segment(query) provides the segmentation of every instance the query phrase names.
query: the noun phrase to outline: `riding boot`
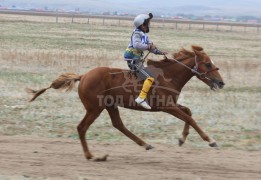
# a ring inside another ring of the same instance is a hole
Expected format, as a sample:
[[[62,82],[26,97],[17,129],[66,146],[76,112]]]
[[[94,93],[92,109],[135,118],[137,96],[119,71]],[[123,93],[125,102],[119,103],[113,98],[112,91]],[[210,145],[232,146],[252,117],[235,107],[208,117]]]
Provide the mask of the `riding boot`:
[[[146,109],[151,109],[151,108],[145,100],[147,96],[147,94],[149,91],[154,81],[154,78],[150,77],[148,77],[144,82],[141,92],[140,91],[139,97],[138,97],[135,99],[136,103],[140,105]]]

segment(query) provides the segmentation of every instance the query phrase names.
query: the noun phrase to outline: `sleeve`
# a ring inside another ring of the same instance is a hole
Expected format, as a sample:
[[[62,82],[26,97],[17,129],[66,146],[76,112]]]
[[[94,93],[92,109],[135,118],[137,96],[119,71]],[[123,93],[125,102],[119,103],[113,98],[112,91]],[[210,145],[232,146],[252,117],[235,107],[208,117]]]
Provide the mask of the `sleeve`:
[[[134,33],[132,37],[133,46],[135,49],[142,50],[147,50],[149,49],[149,45],[144,43],[142,43],[141,36],[141,34],[139,33]]]
[[[147,39],[149,45],[153,44],[152,40],[151,42],[148,36]]]

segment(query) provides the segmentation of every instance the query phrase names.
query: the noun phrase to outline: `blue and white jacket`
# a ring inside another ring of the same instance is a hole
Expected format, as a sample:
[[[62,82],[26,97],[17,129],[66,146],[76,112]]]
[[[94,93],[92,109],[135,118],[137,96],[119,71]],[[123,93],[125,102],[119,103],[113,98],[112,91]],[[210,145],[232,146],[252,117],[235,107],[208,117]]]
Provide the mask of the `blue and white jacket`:
[[[124,59],[126,60],[135,59],[141,59],[143,55],[143,51],[148,50],[149,50],[150,46],[152,43],[149,39],[148,35],[140,30],[141,29],[135,29],[132,34],[130,43],[125,51],[124,55]]]

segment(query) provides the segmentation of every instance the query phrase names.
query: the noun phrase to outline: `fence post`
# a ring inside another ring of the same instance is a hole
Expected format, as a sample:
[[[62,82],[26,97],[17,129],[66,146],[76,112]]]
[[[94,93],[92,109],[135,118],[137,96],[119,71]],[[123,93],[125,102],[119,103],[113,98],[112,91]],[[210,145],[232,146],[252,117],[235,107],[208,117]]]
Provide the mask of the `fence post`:
[[[102,23],[104,26],[105,19],[103,16],[103,23]]]
[[[87,24],[89,24],[89,18],[88,16]]]
[[[118,26],[120,26],[121,22],[119,17],[118,22]]]
[[[56,15],[56,23],[58,23],[58,15]]]
[[[71,23],[74,23],[74,15],[72,13],[72,19]]]

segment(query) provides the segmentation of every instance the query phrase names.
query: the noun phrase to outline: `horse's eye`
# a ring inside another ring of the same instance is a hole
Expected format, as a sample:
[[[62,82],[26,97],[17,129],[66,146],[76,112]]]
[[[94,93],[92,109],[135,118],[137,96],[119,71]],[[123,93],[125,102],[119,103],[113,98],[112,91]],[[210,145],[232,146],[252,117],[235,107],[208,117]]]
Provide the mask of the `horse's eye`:
[[[209,70],[211,67],[211,63],[206,63],[205,65]]]

